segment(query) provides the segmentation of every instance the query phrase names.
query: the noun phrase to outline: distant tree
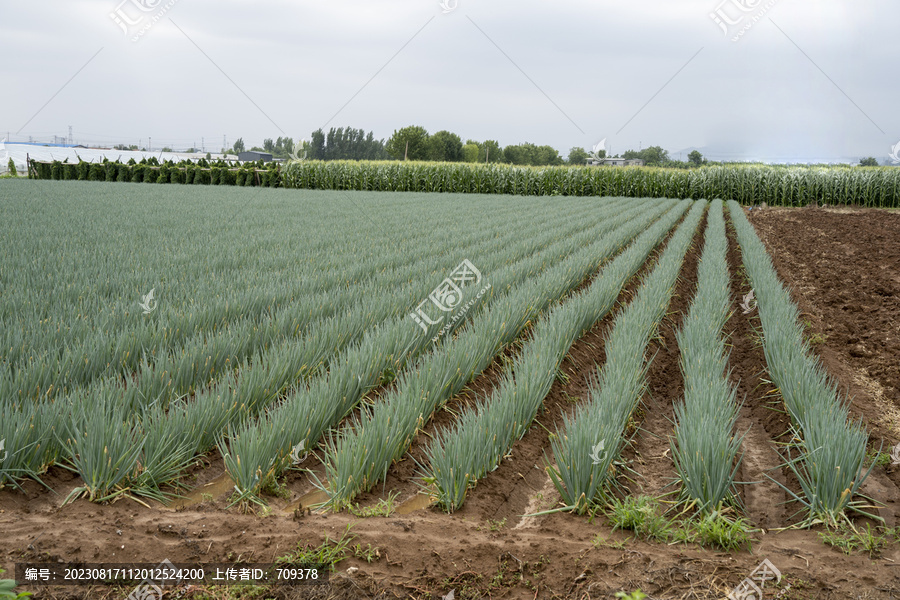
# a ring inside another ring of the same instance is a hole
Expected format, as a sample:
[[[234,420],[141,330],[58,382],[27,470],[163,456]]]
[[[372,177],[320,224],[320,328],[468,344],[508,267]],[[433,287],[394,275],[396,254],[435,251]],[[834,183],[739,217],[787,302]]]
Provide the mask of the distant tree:
[[[642,159],[646,165],[651,165],[656,166],[660,165],[666,161],[670,160],[668,152],[659,146],[652,146],[640,151],[628,150],[622,154],[622,158],[629,159]]]
[[[503,152],[499,144],[496,140],[487,140],[479,144],[479,153],[478,162],[486,162],[493,163],[502,162],[503,158]]]
[[[367,135],[364,142],[365,155],[364,158],[368,160],[384,160],[389,158],[384,147],[384,139],[374,139],[374,134],[371,130]]]
[[[463,145],[459,136],[443,129],[430,136],[428,143],[428,158],[435,161],[458,162],[463,159]]]
[[[860,160],[859,166],[868,167],[875,166],[875,167],[879,166],[877,159],[873,157],[867,157]]]
[[[468,158],[463,158],[468,162],[484,163],[489,161],[494,162],[502,161],[503,156],[502,149],[496,141],[490,140],[484,142],[480,142],[470,139],[466,141],[466,146],[473,146],[477,148],[477,155],[474,161],[469,161]],[[464,150],[465,153],[465,145]]]
[[[274,154],[275,150],[275,145],[274,141],[270,138],[265,138],[263,144],[263,151]]]
[[[374,138],[374,134],[371,130],[368,134],[362,129],[342,128],[331,128],[327,134],[320,129],[311,133],[311,141],[304,146],[306,153],[306,158],[317,160],[383,160],[389,158],[385,151],[385,145],[383,140]],[[288,143],[294,144],[286,137],[283,143],[286,148]]]
[[[669,160],[668,152],[659,146],[651,146],[641,152],[642,157],[645,161],[645,164],[652,165],[657,165]]]
[[[703,164],[704,160],[702,154],[696,150],[691,151],[688,156],[688,161],[694,165],[699,166]]]
[[[462,148],[463,157],[463,161],[469,163],[474,163],[478,162],[479,152],[479,148],[478,144],[469,140]]]
[[[564,162],[556,149],[550,146],[537,146],[528,142],[518,145],[513,145],[505,147],[503,151],[503,157],[506,162],[518,165],[532,165],[536,166],[553,165],[560,165]]]
[[[211,155],[208,151],[205,156],[206,160],[210,160],[211,159]]]
[[[326,137],[326,141],[325,160],[333,160],[341,158],[342,150],[340,147],[343,136],[343,128],[336,130],[335,128],[331,128]]]
[[[9,174],[13,176],[17,176],[17,170],[13,159],[10,157],[8,161],[8,165],[7,166]]]
[[[307,158],[314,160],[325,160],[325,135],[321,128],[311,133],[311,137],[310,146]]]
[[[538,166],[549,165],[561,165],[565,162],[556,149],[548,145],[543,145],[536,148],[533,164]]]
[[[528,164],[529,158],[527,148],[523,145],[508,145],[503,150],[503,162],[509,163],[515,165],[523,165]]]
[[[568,163],[571,165],[579,165],[584,166],[586,162],[590,155],[585,149],[576,147],[572,147],[569,152],[568,157]]]
[[[236,154],[242,152],[244,152],[246,147],[242,138],[238,138],[236,142],[234,143],[233,148],[233,153]]]
[[[409,160],[427,160],[429,151],[429,134],[425,128],[418,126],[410,126],[395,131],[385,145],[385,150],[393,157],[399,159],[403,159],[405,154]]]
[[[164,152],[172,152],[172,149],[169,147],[163,147],[161,151]]]

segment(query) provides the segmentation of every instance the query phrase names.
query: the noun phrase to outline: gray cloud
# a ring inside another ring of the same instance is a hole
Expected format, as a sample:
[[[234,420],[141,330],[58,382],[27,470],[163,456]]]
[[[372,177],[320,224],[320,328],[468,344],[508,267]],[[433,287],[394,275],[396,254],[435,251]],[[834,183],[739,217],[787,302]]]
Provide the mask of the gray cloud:
[[[564,156],[572,146],[589,147],[605,136],[614,152],[660,144],[674,154],[696,146],[713,159],[848,160],[869,154],[884,158],[900,137],[900,118],[895,108],[900,92],[892,27],[900,19],[900,6],[891,0],[877,0],[861,5],[778,0],[734,43],[709,18],[720,1],[568,2],[459,1],[456,10],[443,15],[438,1],[267,2],[179,0],[134,44],[109,17],[121,0],[69,0],[55,3],[3,3],[0,8],[0,34],[8,50],[0,71],[4,94],[0,136],[46,140],[73,127],[78,142],[135,143],[187,147],[204,139],[209,150],[242,136],[251,145],[279,136],[306,137],[355,96],[329,125],[361,127],[387,139],[396,128],[419,123],[431,132],[446,128],[465,138],[496,139],[503,145],[527,141],[555,146]],[[102,51],[22,130],[23,125],[101,47]],[[740,14],[731,1],[763,8],[761,0],[729,0],[724,14]]]

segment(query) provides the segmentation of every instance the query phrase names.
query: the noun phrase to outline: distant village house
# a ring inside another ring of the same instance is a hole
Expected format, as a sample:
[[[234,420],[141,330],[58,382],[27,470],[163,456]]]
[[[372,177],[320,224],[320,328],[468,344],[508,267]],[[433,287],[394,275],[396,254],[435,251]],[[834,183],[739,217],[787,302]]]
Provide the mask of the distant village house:
[[[273,155],[270,153],[255,151],[247,151],[243,152],[238,152],[238,160],[242,162],[256,161],[261,160],[264,162],[271,162],[273,159]]]

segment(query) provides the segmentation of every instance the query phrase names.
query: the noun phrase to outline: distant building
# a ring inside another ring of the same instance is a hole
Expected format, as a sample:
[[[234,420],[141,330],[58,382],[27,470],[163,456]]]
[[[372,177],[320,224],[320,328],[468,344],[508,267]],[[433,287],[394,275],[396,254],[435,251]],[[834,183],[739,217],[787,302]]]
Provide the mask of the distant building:
[[[242,162],[251,162],[261,160],[264,162],[271,162],[273,159],[273,155],[269,153],[262,152],[256,151],[247,151],[238,153],[238,160]]]
[[[644,159],[605,158],[602,158],[598,160],[594,158],[589,158],[585,161],[587,166],[644,166]]]

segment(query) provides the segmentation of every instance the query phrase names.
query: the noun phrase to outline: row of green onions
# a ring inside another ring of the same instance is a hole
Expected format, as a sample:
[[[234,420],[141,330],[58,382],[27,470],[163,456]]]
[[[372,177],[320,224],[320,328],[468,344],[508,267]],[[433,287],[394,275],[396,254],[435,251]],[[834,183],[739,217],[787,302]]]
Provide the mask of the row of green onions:
[[[123,391],[120,382],[103,380],[57,398],[54,402],[0,403],[0,439],[6,440],[7,456],[0,468],[0,484],[37,476],[62,457],[69,464],[89,454],[92,445],[109,454],[109,464],[118,464],[122,455],[130,456],[134,443],[117,452],[118,445],[110,438],[122,427],[134,432],[144,448],[136,460],[125,460],[120,470],[130,475],[124,479],[107,474],[100,476],[85,462],[76,468],[90,485],[89,495],[102,498],[116,488],[127,487],[140,494],[161,498],[161,485],[174,482],[195,457],[214,447],[227,427],[245,422],[257,411],[276,400],[288,385],[315,371],[308,366],[319,364],[340,347],[362,336],[363,332],[404,309],[396,305],[397,289],[387,289],[370,303],[368,310],[347,313],[357,320],[329,318],[300,338],[245,360],[234,378],[225,378],[212,387],[199,390],[191,400],[165,405],[158,397],[134,399],[139,386],[131,385]],[[527,256],[542,248],[542,243],[586,229],[589,222],[570,221],[567,214],[555,217],[549,209],[545,220],[557,223],[546,234],[540,233],[540,225],[532,224],[536,238],[510,245],[508,239],[483,235],[496,227],[486,223],[475,227],[471,236],[458,236],[456,244],[466,241],[477,260],[495,259],[498,266],[518,255]],[[434,251],[409,277],[416,277],[401,290],[410,311],[433,288],[433,277],[450,269],[458,257]],[[93,435],[64,435],[62,423],[81,423],[82,433],[93,430]],[[588,216],[596,212],[597,199],[585,200],[574,214]],[[80,407],[111,405],[111,411],[85,412]],[[394,321],[404,321],[408,327],[418,331],[405,314],[396,316]],[[73,420],[72,414],[87,414],[89,419]],[[617,203],[624,210],[625,202],[602,201]]]
[[[329,496],[329,505],[334,509],[344,508],[359,493],[370,489],[385,477],[391,464],[403,456],[418,432],[438,408],[484,370],[504,347],[511,343],[554,302],[569,293],[664,212],[672,209],[673,201],[657,201],[637,217],[626,222],[611,220],[607,230],[562,262],[542,274],[506,291],[493,304],[490,311],[478,315],[459,336],[447,341],[438,351],[426,356],[400,378],[396,388],[373,406],[364,408],[361,414],[353,418],[352,424],[331,437],[325,448],[325,463],[327,482],[323,487]]]
[[[379,326],[367,333],[359,344],[349,347],[331,363],[329,372],[310,381],[308,388],[300,386],[288,391],[284,400],[258,419],[229,428],[227,450],[224,441],[220,445],[228,470],[244,498],[254,500],[260,486],[280,474],[289,463],[288,459],[293,448],[313,449],[323,434],[353,410],[366,393],[384,380],[384,375],[397,374],[411,361],[430,347],[432,337],[443,323],[433,326],[434,331],[424,333],[404,314]],[[635,203],[608,199],[598,207],[590,218],[572,222],[555,222],[551,219],[540,233],[523,237],[511,245],[506,239],[507,249],[481,266],[492,287],[490,292],[479,298],[464,317],[470,321],[502,291],[539,273],[598,236],[608,227],[604,219],[612,221],[632,218],[642,210],[645,201]],[[462,326],[464,320],[459,320],[454,328]]]
[[[778,277],[768,253],[740,206],[735,201],[729,201],[728,206],[742,254],[743,263],[756,296],[763,337],[763,345],[768,371],[783,400],[794,426],[792,443],[788,447],[789,458],[786,464],[799,480],[802,493],[796,494],[778,482],[801,506],[805,515],[804,524],[823,522],[833,525],[846,516],[847,509],[864,514],[865,501],[854,498],[871,470],[864,467],[868,435],[861,419],[850,422],[848,401],[840,395],[836,384],[813,353],[803,334],[799,310]]]
[[[727,261],[728,240],[726,236],[722,200],[714,200],[708,212],[704,246],[698,266],[697,287],[689,310],[677,335],[685,392],[684,402],[675,404],[676,424],[674,438],[670,440],[673,458],[681,486],[682,501],[707,514],[720,511],[725,504],[736,505],[735,478],[740,462],[738,455],[742,440],[733,433],[739,409],[735,401],[736,390],[730,385],[730,372],[726,372],[728,362],[722,330],[728,320],[731,308],[730,277]]]
[[[644,278],[634,300],[618,314],[605,341],[606,363],[598,369],[597,379],[591,384],[587,401],[579,405],[571,415],[564,415],[562,424],[550,438],[554,463],[548,470],[551,479],[568,509],[583,513],[607,494],[610,474],[615,472],[614,463],[618,461],[624,442],[625,429],[644,392],[648,365],[644,356],[650,340],[665,314],[687,250],[693,239],[707,205],[706,201],[697,201],[669,241],[652,271]]]
[[[454,426],[438,432],[435,441],[427,450],[428,466],[424,476],[425,483],[433,485],[438,504],[449,513],[462,507],[468,490],[482,477],[496,468],[512,447],[529,429],[553,383],[562,362],[574,342],[612,309],[624,285],[643,265],[652,251],[664,238],[685,212],[691,201],[684,201],[677,209],[670,212],[638,236],[627,249],[605,266],[588,288],[551,310],[547,316],[536,324],[531,338],[489,398],[485,398],[476,408],[464,410]]]

